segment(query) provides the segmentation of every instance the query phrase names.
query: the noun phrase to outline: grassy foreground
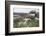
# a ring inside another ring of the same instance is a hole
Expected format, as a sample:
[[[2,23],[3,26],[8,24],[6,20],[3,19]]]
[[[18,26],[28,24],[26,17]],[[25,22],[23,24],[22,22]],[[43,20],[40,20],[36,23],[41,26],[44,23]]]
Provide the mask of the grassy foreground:
[[[25,27],[38,27],[39,25],[39,20],[36,20],[34,17],[33,19],[29,18],[18,18],[14,19],[13,23],[14,21],[14,28],[18,28]]]

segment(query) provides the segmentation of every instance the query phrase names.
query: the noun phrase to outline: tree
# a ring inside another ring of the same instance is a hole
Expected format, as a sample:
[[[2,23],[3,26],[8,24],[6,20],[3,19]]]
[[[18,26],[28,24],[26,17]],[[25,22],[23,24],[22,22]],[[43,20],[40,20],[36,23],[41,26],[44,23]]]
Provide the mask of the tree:
[[[38,19],[39,17],[39,13],[38,11],[35,15]]]

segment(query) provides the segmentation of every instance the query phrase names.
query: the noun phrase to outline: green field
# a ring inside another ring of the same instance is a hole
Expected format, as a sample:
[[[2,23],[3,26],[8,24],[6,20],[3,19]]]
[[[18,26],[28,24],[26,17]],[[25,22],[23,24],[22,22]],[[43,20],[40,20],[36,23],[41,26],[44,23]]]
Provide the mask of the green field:
[[[36,20],[34,16],[34,18],[18,18],[14,19],[13,23],[14,21],[14,28],[18,28],[25,27],[38,27],[39,25],[39,20]],[[15,17],[14,16],[14,18],[15,18]]]

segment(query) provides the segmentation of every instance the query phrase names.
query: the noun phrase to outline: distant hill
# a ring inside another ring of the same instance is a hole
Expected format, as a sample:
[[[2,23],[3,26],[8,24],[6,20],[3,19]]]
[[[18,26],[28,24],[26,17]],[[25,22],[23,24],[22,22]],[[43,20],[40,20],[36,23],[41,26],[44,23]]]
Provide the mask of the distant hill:
[[[14,14],[14,18],[15,16],[19,18],[20,17],[24,18],[25,17],[29,18],[34,17],[35,17],[35,14],[23,13],[12,13]]]

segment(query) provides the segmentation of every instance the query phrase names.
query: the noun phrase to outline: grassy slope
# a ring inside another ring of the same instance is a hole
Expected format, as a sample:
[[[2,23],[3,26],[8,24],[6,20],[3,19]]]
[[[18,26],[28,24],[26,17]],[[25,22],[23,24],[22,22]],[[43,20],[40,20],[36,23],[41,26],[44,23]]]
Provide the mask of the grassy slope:
[[[20,18],[16,19],[14,19],[14,26],[15,28],[26,27],[38,27],[39,25],[39,20],[34,19],[36,18],[31,19],[30,17],[30,19],[28,18],[24,18],[24,19]],[[26,19],[29,19],[27,20],[23,20]]]

